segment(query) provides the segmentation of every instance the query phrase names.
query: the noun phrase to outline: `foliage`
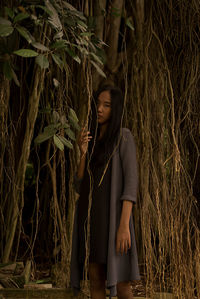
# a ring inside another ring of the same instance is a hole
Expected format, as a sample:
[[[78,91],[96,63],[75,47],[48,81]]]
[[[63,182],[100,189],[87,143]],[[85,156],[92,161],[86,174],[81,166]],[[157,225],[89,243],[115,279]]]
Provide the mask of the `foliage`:
[[[69,79],[75,68],[84,72],[87,81],[92,64],[98,69],[101,75],[105,76],[100,67],[94,64],[96,62],[102,66],[101,56],[99,56],[101,41],[93,35],[92,28],[87,25],[87,19],[83,13],[65,1],[21,1],[19,5],[14,7],[11,0],[2,6],[0,21],[0,57],[1,71],[0,75],[3,80],[0,96],[3,103],[1,113],[2,125],[0,129],[2,147],[1,152],[1,210],[6,219],[0,231],[2,242],[0,247],[2,259],[5,263],[13,253],[12,247],[17,237],[18,241],[15,253],[17,258],[21,236],[23,221],[22,213],[27,194],[23,189],[36,188],[38,197],[34,204],[38,204],[39,200],[49,207],[49,200],[40,188],[39,178],[40,168],[34,159],[38,152],[41,157],[41,163],[48,167],[46,181],[51,180],[51,186],[48,190],[53,200],[54,213],[44,213],[44,218],[54,226],[63,247],[67,247],[69,235],[65,223],[67,174],[65,170],[65,161],[69,151],[64,151],[64,147],[72,149],[76,133],[80,128],[76,113],[71,107],[75,106],[70,97],[66,86],[73,81],[73,76]],[[33,215],[37,220],[33,230],[35,234],[30,237],[29,250],[33,250],[39,226],[37,210],[33,208]],[[58,185],[56,160],[61,160],[60,169],[62,176],[62,184],[60,184],[60,192]],[[33,147],[32,140],[34,136],[35,144],[43,144],[39,147]],[[32,186],[27,186],[30,179],[30,164],[31,168]],[[66,259],[66,248],[63,252],[62,259]],[[56,234],[52,234],[53,241],[57,242]],[[55,151],[56,146],[61,151]],[[10,188],[13,184],[17,188]],[[8,200],[4,205],[4,198]],[[43,158],[43,149],[46,154]],[[52,118],[49,114],[53,111]],[[49,156],[53,154],[53,159]],[[43,142],[48,140],[52,142]]]
[[[75,133],[71,130],[70,125],[75,128],[73,129],[79,130],[80,128],[78,123],[78,119],[75,112],[71,107],[69,110],[69,114],[68,116],[69,120],[68,122],[65,115],[60,116],[58,112],[57,111],[53,111],[52,118],[52,123],[45,127],[43,133],[39,134],[35,139],[35,144],[39,144],[51,138],[53,138],[54,143],[57,147],[58,148],[63,151],[64,150],[64,146],[69,147],[67,148],[72,149],[73,147],[72,143],[71,143],[69,139],[70,139],[74,142],[76,140],[75,135]],[[69,140],[67,139],[63,136],[64,132],[68,136]]]
[[[68,55],[74,60],[80,64],[83,57],[87,56],[93,65],[102,76],[106,76],[104,73],[96,63],[97,62],[102,65],[101,57],[98,56],[98,50],[101,44],[100,40],[92,38],[94,34],[89,28],[87,24],[87,20],[83,13],[74,8],[72,5],[65,1],[60,2],[47,0],[45,1],[36,1],[35,4],[29,4],[28,1],[24,2],[24,6],[20,6],[12,8],[8,7],[4,7],[4,17],[0,17],[0,35],[1,39],[0,46],[0,55],[3,65],[3,73],[9,80],[13,79],[18,86],[19,82],[15,73],[16,66],[14,63],[16,54],[24,58],[37,56],[35,60],[38,65],[43,69],[49,68],[49,63],[56,63],[62,71],[64,67],[67,72],[66,55]],[[50,28],[53,34],[51,41],[46,36],[44,40],[44,45],[37,40],[37,33],[45,24]],[[18,44],[13,44],[12,47],[10,42],[15,35],[20,35],[27,43],[26,48],[18,48]],[[33,50],[34,47],[37,51]]]

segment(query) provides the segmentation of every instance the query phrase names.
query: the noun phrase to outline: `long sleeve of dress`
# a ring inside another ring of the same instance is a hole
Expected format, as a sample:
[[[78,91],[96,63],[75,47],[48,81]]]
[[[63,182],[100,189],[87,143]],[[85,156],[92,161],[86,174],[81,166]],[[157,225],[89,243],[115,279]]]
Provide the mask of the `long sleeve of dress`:
[[[134,139],[129,129],[123,129],[123,134],[120,146],[120,156],[122,165],[123,173],[123,192],[120,198],[122,200],[126,200],[131,201],[136,204],[137,192],[138,178],[137,171],[136,150]]]

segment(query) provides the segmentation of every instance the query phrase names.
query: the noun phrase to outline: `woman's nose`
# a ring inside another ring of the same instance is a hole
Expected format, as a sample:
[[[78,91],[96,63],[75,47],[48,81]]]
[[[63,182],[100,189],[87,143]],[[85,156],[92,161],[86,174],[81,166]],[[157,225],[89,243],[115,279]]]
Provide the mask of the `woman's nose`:
[[[102,110],[102,105],[98,105],[97,110],[99,112],[103,111]]]

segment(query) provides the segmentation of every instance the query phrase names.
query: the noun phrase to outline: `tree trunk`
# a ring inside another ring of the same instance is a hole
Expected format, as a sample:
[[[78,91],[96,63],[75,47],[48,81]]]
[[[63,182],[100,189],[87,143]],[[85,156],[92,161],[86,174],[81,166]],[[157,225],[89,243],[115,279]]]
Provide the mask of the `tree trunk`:
[[[22,212],[24,201],[24,186],[26,167],[28,160],[30,152],[30,148],[33,135],[35,122],[38,112],[38,108],[40,96],[42,89],[44,81],[44,76],[45,72],[40,70],[39,66],[35,66],[34,75],[34,82],[31,95],[30,94],[29,100],[27,118],[26,129],[24,138],[22,146],[22,153],[18,165],[15,184],[13,187],[13,208],[12,221],[7,229],[6,243],[3,254],[3,263],[8,262],[14,239],[17,225],[19,219]]]
[[[104,23],[105,25],[106,7],[106,0],[101,0],[103,1],[95,1],[94,4],[94,8],[95,26],[95,33],[98,38],[102,40],[104,40],[104,32],[105,28]],[[93,71],[93,89],[96,90],[97,90],[99,84],[102,78],[102,76],[98,73],[96,69],[94,70]]]
[[[111,6],[109,30],[109,36],[108,34],[107,42],[109,47],[107,53],[107,66],[111,74],[115,72],[116,72],[116,67],[118,64],[117,62],[118,58],[118,48],[119,32],[121,21],[122,8],[123,4],[123,0],[113,0]]]

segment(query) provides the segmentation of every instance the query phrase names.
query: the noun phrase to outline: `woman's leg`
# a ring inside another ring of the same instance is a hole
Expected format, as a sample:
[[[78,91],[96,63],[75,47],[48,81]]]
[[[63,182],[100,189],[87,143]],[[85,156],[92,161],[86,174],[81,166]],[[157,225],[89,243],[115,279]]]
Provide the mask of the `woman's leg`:
[[[89,274],[90,286],[91,298],[94,299],[105,299],[106,297],[105,284],[106,276],[105,272],[105,268],[103,264],[91,263],[89,265]]]
[[[117,295],[118,299],[133,299],[133,294],[131,288],[130,282],[126,281],[122,282],[117,283]]]

